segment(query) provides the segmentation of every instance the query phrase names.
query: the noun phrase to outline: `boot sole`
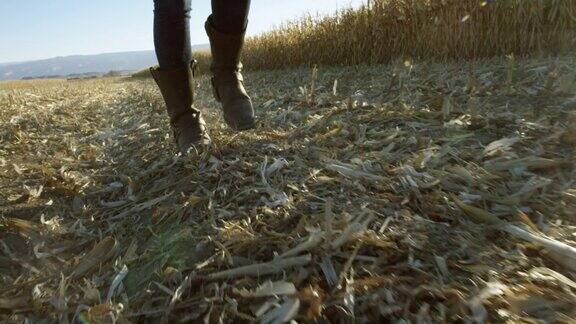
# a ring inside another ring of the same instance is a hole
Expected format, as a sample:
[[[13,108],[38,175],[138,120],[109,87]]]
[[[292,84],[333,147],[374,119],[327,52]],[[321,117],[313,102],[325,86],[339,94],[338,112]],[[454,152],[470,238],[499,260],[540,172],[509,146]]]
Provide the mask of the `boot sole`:
[[[231,128],[236,131],[244,131],[254,129],[256,126],[256,122],[254,121],[250,122],[252,123],[244,124],[239,124],[228,121],[225,119],[226,124]]]
[[[248,125],[236,126],[238,127],[231,126],[231,128],[237,131],[244,131],[249,130],[257,128],[256,127],[255,123]]]
[[[210,148],[212,144],[212,143],[211,139],[209,142],[202,142],[196,143],[191,145],[186,152],[185,152],[179,148],[178,149],[178,153],[179,151],[182,155],[189,156],[197,155],[202,153]]]

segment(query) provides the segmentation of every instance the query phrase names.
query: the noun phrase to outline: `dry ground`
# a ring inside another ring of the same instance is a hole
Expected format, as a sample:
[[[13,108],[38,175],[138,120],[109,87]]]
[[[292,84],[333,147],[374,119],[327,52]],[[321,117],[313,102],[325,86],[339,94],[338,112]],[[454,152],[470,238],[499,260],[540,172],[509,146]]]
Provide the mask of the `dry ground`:
[[[236,135],[224,125],[204,76],[199,82],[198,107],[205,111],[215,145],[209,153],[187,158],[175,156],[160,95],[151,80],[105,79],[86,81],[46,81],[2,83],[0,91],[0,322],[72,320],[88,322],[118,321],[261,322],[274,323],[294,318],[298,322],[370,321],[451,322],[455,321],[568,322],[576,318],[576,261],[569,247],[557,248],[558,241],[575,247],[576,175],[574,160],[576,140],[575,58],[567,57],[516,62],[512,59],[458,64],[413,63],[334,69],[257,72],[246,75],[259,117],[259,129]]]

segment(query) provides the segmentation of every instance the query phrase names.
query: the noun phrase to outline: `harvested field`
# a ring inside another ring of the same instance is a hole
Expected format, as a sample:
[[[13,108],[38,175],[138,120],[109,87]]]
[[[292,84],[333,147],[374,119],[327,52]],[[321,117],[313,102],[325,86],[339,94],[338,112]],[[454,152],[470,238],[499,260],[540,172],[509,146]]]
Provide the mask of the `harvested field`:
[[[384,66],[255,72],[246,74],[247,85],[255,102],[260,123],[258,130],[236,134],[225,126],[204,76],[200,79],[197,106],[205,112],[216,146],[200,156],[175,157],[161,98],[152,80],[106,79],[73,82],[45,81],[0,83],[0,322],[78,321],[94,323],[117,320],[122,323],[145,321],[231,322],[338,321],[483,322],[573,322],[576,318],[576,165],[576,61],[573,56],[538,60],[498,59],[473,63],[437,64],[407,61]]]

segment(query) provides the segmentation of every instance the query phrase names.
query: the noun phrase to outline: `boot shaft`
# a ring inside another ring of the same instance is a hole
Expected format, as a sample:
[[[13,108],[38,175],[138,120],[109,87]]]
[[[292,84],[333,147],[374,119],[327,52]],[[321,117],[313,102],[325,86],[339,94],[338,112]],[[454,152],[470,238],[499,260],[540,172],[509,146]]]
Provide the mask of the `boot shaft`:
[[[193,92],[194,85],[193,80],[193,67],[184,67],[175,69],[166,70],[158,68],[151,68],[150,71],[159,88],[164,99],[169,117],[174,139],[181,153],[186,154],[192,149],[197,152],[200,147],[209,145],[211,141],[206,129],[204,121],[199,110],[193,106],[194,97]]]
[[[210,16],[205,24],[205,28],[210,41],[211,53],[212,57],[211,70],[215,76],[223,75],[238,74],[237,76],[241,81],[241,76],[240,74],[242,67],[240,60],[244,42],[245,30],[237,34],[229,34],[220,32],[212,26]]]
[[[166,70],[158,68],[151,68],[150,71],[159,88],[165,102],[168,114],[170,118],[171,124],[175,124],[181,116],[191,113],[197,113],[193,107],[194,98],[193,75],[192,69],[188,67]]]

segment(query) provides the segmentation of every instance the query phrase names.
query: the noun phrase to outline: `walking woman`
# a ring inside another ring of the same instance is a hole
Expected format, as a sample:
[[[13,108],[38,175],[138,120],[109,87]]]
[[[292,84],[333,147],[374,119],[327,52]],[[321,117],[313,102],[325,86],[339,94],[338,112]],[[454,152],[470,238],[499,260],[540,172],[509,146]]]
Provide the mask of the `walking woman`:
[[[159,67],[150,70],[163,96],[167,109],[175,141],[180,152],[186,154],[191,149],[197,150],[211,143],[201,112],[192,105],[194,100],[191,63],[192,59],[189,25],[191,6],[191,0],[154,0],[154,41]],[[212,82],[215,97],[222,105],[224,119],[229,126],[238,131],[250,129],[255,125],[252,103],[243,86],[240,58],[245,32],[247,26],[250,0],[212,0],[212,12],[204,25],[210,40],[212,58],[211,71],[213,75]]]

